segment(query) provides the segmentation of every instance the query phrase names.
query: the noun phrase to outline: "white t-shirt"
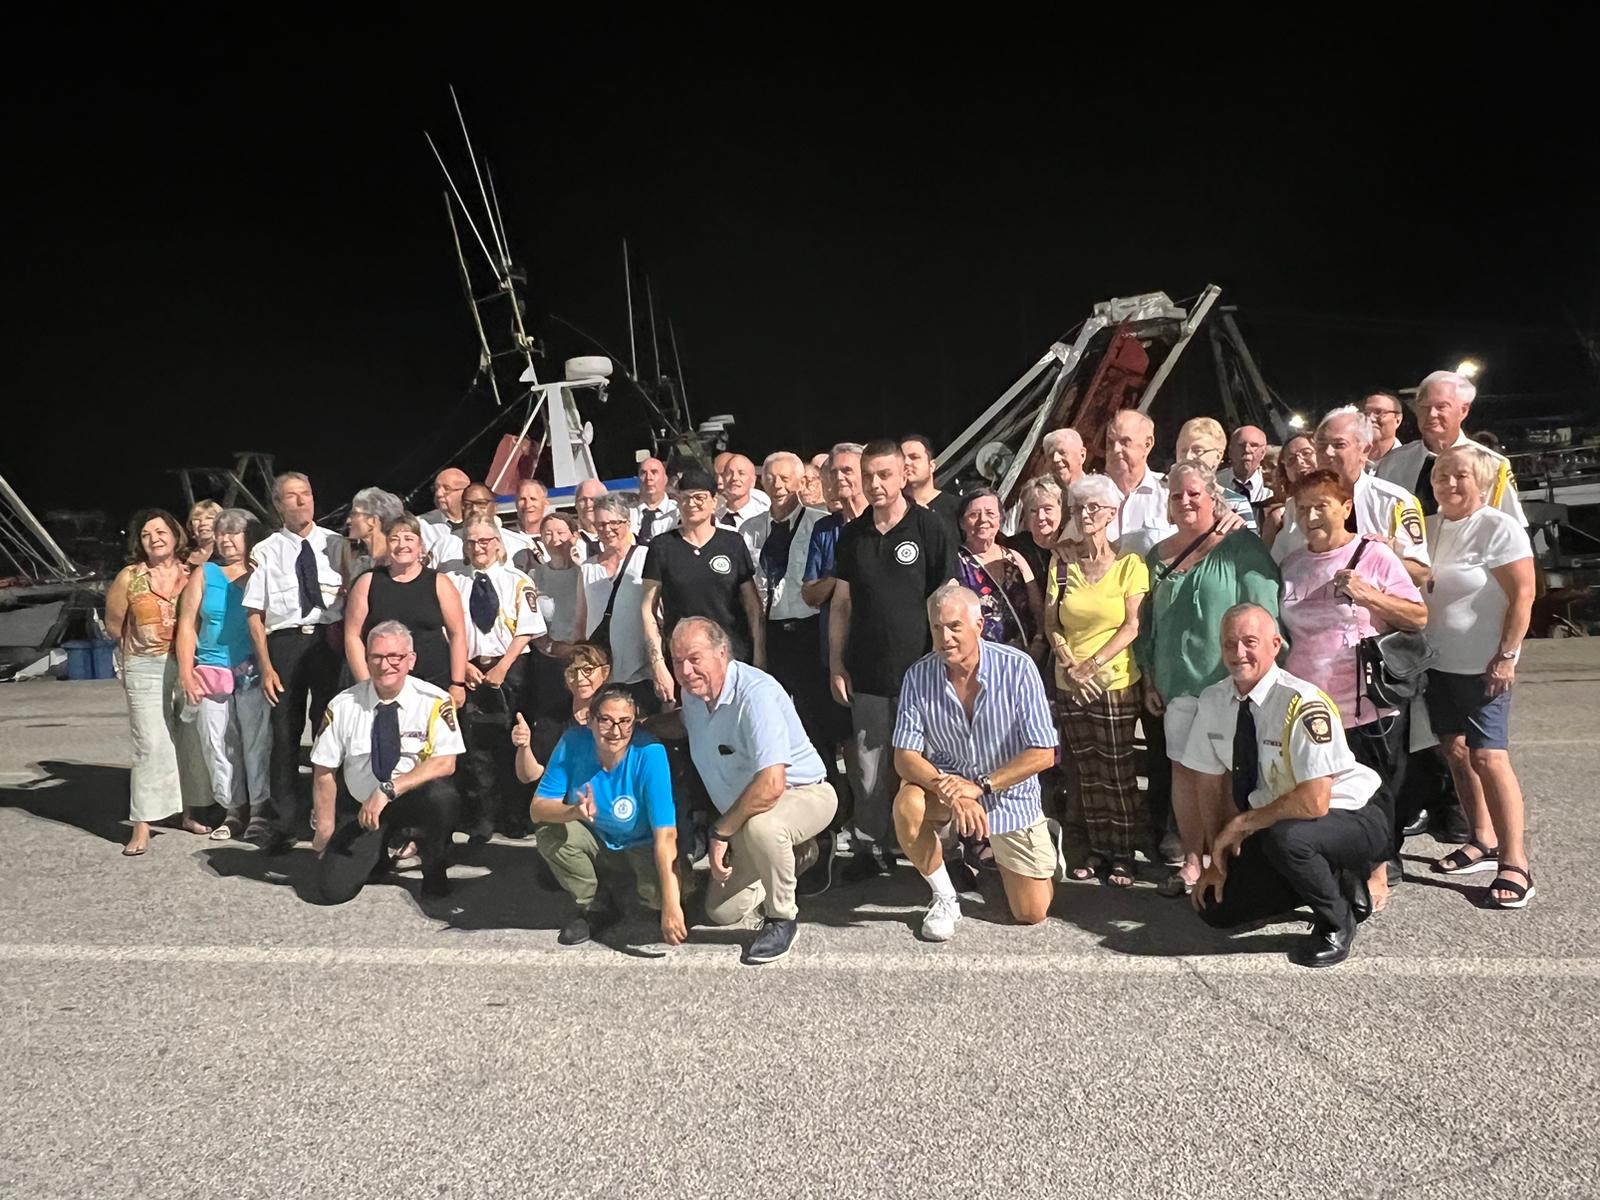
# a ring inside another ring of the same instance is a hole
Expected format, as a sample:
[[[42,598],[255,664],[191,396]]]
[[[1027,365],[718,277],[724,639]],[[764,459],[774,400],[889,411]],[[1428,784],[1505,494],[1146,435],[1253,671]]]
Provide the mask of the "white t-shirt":
[[[1438,653],[1436,669],[1453,674],[1482,674],[1498,650],[1509,597],[1492,574],[1492,569],[1532,556],[1531,542],[1521,524],[1503,511],[1484,505],[1462,521],[1449,521],[1437,513],[1427,519],[1433,564],[1423,595],[1429,616],[1426,632],[1428,642]]]
[[[576,600],[581,568],[575,564],[572,568],[560,569],[549,563],[537,563],[530,574],[539,592],[539,609],[546,623],[550,637],[557,641],[568,642],[576,640]]]
[[[635,683],[649,677],[647,652],[642,615],[643,595],[642,574],[648,549],[642,545],[634,545],[628,553],[612,612],[609,635],[612,663],[610,682]],[[604,616],[616,577],[608,576],[600,562],[590,562],[580,568],[585,595],[587,619],[583,635],[586,639],[597,628]]]

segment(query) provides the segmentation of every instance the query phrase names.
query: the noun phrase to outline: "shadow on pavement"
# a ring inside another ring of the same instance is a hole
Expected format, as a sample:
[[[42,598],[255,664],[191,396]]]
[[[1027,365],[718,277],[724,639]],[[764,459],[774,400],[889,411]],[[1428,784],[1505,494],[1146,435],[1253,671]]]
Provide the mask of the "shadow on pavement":
[[[121,844],[127,840],[130,769],[125,767],[57,760],[46,760],[30,765],[43,773],[42,777],[22,783],[0,787],[0,808],[19,809],[39,818],[74,827],[106,841]]]

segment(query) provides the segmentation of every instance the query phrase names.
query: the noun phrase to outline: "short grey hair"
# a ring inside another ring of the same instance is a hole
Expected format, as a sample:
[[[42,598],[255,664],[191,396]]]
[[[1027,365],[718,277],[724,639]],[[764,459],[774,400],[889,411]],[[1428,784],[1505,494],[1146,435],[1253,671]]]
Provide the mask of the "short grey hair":
[[[1041,445],[1045,454],[1052,453],[1053,446],[1058,440],[1070,437],[1077,440],[1080,447],[1084,445],[1082,437],[1076,430],[1069,427],[1054,429],[1044,435]]]
[[[936,617],[940,608],[947,603],[958,603],[964,606],[975,622],[981,622],[983,618],[982,599],[971,589],[957,581],[948,581],[936,589],[930,596],[927,602],[927,609],[930,617]]]
[[[593,507],[593,511],[596,517],[603,511],[612,513],[625,520],[630,518],[629,508],[623,497],[614,493],[607,493],[595,499]]]
[[[1042,475],[1028,481],[1020,488],[1018,501],[1020,513],[1026,514],[1042,497],[1055,501],[1059,507],[1064,500],[1059,483],[1051,475]]]
[[[526,487],[532,487],[541,497],[548,498],[548,488],[539,480],[531,477],[523,479],[518,482],[516,491],[518,495]]]
[[[404,504],[399,496],[375,486],[361,489],[353,497],[350,506],[352,510],[358,510],[379,521],[380,528],[385,527],[405,512]]]
[[[403,639],[408,651],[414,650],[414,641],[412,632],[406,624],[398,620],[391,620],[379,622],[368,631],[365,641],[365,646],[370,651],[375,641],[380,638],[391,637]]]
[[[837,443],[832,446],[829,455],[830,466],[834,458],[842,454],[852,454],[860,457],[865,448],[863,443],[845,441]]]
[[[684,639],[697,633],[703,635],[712,649],[719,651],[731,657],[731,644],[728,633],[716,622],[708,618],[697,616],[691,616],[678,620],[672,632],[670,642],[674,648]]]
[[[1078,505],[1085,501],[1092,501],[1115,508],[1120,506],[1125,498],[1123,492],[1108,476],[1101,474],[1085,474],[1072,484],[1067,493],[1068,504],[1072,506]]]
[[[767,455],[762,464],[762,472],[766,471],[777,464],[787,464],[797,471],[803,472],[805,464],[796,453],[786,450],[778,450]]]
[[[1456,371],[1440,370],[1428,374],[1418,386],[1415,398],[1415,403],[1421,403],[1428,388],[1432,386],[1447,386],[1451,388],[1460,402],[1470,407],[1476,397],[1476,385],[1466,376]]]
[[[1371,419],[1360,409],[1352,405],[1346,405],[1334,409],[1325,414],[1317,426],[1316,432],[1320,434],[1329,424],[1337,419],[1353,419],[1358,441],[1364,447],[1370,447],[1376,439],[1376,430]]]
[[[1440,453],[1430,471],[1430,482],[1439,472],[1446,456],[1457,455],[1467,460],[1482,497],[1486,500],[1494,486],[1500,470],[1499,460],[1483,447],[1473,443],[1464,443],[1447,449]]]
[[[1259,613],[1267,618],[1275,633],[1281,634],[1277,619],[1270,611],[1261,605],[1253,602],[1241,602],[1230,607],[1224,612],[1219,626],[1219,630],[1224,627],[1232,620],[1249,613]]]
[[[230,534],[247,533],[256,521],[254,514],[242,508],[228,508],[220,511],[214,520],[214,533],[226,533]]]
[[[310,479],[304,474],[297,471],[288,471],[279,474],[274,478],[271,491],[272,498],[275,502],[281,498],[282,490],[288,483],[298,481],[310,486]]]
[[[1217,481],[1215,472],[1199,460],[1183,460],[1173,465],[1167,475],[1167,484],[1169,499],[1177,479],[1184,474],[1193,474],[1200,478],[1207,493],[1219,508],[1226,507],[1226,497]]]

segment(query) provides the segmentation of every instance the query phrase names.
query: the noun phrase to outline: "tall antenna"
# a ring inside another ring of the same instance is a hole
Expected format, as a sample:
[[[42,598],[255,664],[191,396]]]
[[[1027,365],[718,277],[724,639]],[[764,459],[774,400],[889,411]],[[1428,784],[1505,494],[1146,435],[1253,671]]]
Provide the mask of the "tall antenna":
[[[669,317],[669,334],[675,361],[675,370],[678,387],[678,392],[683,412],[684,423],[690,430],[694,428],[687,398],[686,385],[684,378],[674,326]]]
[[[488,249],[461,195],[430,134],[425,131],[425,137],[465,217],[497,280],[501,280],[501,269]]]
[[[494,224],[492,207],[476,157],[461,107],[453,85],[449,85],[449,89],[462,131],[469,159],[472,163],[486,213],[499,250],[506,275],[510,275],[510,264],[509,255]]]
[[[511,271],[511,262],[509,254],[509,241],[500,207],[493,172],[486,157],[484,163],[484,171],[488,179],[489,190],[493,203],[493,223],[498,227],[498,240],[506,255],[505,265],[507,276]]]
[[[637,380],[638,363],[635,336],[635,323],[631,292],[631,272],[627,239],[623,239],[625,276],[630,342],[630,354],[629,373]]]
[[[661,382],[661,363],[657,338],[657,332],[653,301],[653,292],[650,277],[646,275],[648,308],[651,325],[651,339],[656,372],[656,383],[659,388]]]

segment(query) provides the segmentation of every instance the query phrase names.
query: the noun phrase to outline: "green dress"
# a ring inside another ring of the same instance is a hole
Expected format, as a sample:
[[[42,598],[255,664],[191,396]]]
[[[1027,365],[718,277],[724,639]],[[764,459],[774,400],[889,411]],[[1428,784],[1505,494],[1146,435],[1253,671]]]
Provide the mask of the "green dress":
[[[1256,603],[1278,618],[1281,583],[1279,570],[1258,535],[1242,529],[1228,535],[1205,556],[1167,574],[1156,547],[1146,554],[1152,586],[1143,606],[1134,653],[1142,672],[1153,680],[1163,699],[1198,696],[1204,688],[1227,677],[1222,661],[1220,634],[1223,614],[1235,603]]]

